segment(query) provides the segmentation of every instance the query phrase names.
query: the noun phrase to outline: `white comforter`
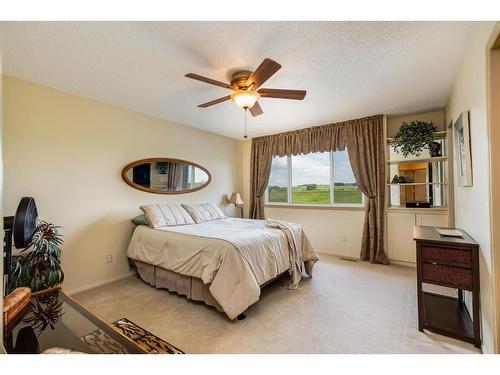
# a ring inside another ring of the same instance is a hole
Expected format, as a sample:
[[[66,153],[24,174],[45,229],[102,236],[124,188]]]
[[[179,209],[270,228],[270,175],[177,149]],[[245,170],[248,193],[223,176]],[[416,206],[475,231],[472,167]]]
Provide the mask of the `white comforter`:
[[[305,261],[307,271],[311,275],[312,266],[318,259],[316,254],[306,234],[298,224],[275,222],[266,225],[266,221],[258,220],[228,218],[198,224],[151,229],[144,226],[138,226],[134,232],[127,253],[130,258],[164,268],[181,274],[201,278],[205,284],[210,284],[209,291],[232,320],[260,298],[260,286],[286,270],[292,270],[292,287],[296,287],[300,280],[301,266]]]

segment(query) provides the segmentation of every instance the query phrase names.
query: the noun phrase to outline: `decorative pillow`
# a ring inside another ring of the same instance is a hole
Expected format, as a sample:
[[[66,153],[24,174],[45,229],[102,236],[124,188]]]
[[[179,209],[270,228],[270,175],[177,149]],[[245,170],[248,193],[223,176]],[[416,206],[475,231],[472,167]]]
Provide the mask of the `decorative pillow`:
[[[182,205],[189,213],[192,217],[196,223],[200,223],[208,221],[216,220],[226,218],[226,217],[222,212],[216,205],[209,203],[205,203],[201,204],[192,204],[188,205],[183,203]]]
[[[152,204],[139,207],[144,213],[148,221],[151,228],[157,228],[167,226],[174,226],[179,225],[194,224],[193,218],[190,215],[181,205],[170,204]]]
[[[145,215],[143,214],[135,216],[132,220],[131,220],[134,225],[145,225],[149,226],[149,222]]]

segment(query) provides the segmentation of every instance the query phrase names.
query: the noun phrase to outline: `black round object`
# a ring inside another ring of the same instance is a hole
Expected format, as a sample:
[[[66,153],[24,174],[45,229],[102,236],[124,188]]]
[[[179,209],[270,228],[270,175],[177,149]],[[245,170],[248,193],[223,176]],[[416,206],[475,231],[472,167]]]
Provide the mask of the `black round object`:
[[[17,208],[14,219],[13,228],[14,246],[19,249],[25,248],[30,243],[37,226],[37,220],[38,216],[36,204],[34,198],[30,197],[23,197],[20,202]]]

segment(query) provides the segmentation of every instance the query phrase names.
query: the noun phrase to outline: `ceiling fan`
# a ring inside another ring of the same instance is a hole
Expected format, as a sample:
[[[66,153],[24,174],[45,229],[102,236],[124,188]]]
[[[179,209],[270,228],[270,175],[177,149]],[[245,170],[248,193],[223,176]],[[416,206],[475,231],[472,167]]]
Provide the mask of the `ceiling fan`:
[[[259,87],[278,71],[282,66],[272,59],[266,58],[254,72],[244,70],[235,72],[232,76],[231,84],[229,84],[198,75],[194,73],[189,73],[184,76],[210,84],[235,91],[231,94],[197,106],[201,108],[204,108],[232,99],[239,107],[249,111],[254,117],[260,115],[264,112],[258,102],[261,97],[268,98],[276,98],[285,99],[302,100],[306,94],[305,90],[272,89],[268,88],[261,88]]]

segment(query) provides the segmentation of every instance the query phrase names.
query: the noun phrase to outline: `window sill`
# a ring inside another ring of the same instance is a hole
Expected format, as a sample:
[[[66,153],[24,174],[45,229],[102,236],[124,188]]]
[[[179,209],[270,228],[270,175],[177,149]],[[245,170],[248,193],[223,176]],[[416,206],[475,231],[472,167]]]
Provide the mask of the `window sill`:
[[[266,208],[280,208],[295,209],[318,210],[329,210],[352,211],[366,211],[366,206],[336,206],[314,205],[309,205],[287,204],[281,204],[265,203],[264,206]]]

